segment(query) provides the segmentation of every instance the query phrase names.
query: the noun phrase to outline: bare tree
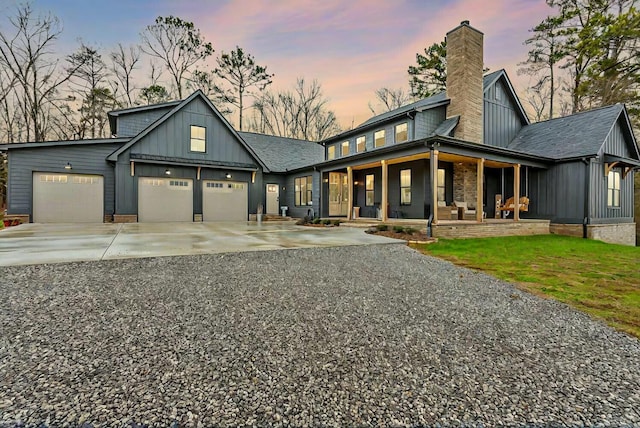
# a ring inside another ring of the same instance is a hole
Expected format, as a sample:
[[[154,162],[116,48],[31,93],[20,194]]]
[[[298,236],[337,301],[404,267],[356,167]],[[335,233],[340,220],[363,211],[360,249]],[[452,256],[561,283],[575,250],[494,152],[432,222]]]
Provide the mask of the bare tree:
[[[368,107],[374,115],[394,110],[403,106],[409,103],[413,100],[412,96],[404,91],[402,88],[392,89],[385,87],[375,90],[376,102],[375,106],[370,102],[368,103]]]
[[[104,137],[105,119],[107,110],[115,107],[116,103],[112,93],[105,85],[110,72],[98,50],[82,43],[79,49],[67,58],[70,68],[76,68],[75,74],[70,80],[70,85],[74,94],[83,102],[80,108],[79,138],[84,138],[87,129],[91,138]]]
[[[45,141],[49,127],[53,105],[60,96],[60,89],[77,71],[83,64],[77,64],[63,71],[59,71],[59,62],[52,52],[53,45],[61,33],[62,29],[58,18],[50,14],[42,15],[35,15],[29,4],[17,7],[16,16],[10,17],[8,21],[12,32],[0,31],[0,65],[15,81],[13,96],[15,101],[13,106],[18,109],[25,132],[21,137],[29,141]]]
[[[294,89],[290,91],[282,91],[277,93],[265,92],[261,97],[257,98],[254,104],[255,110],[254,116],[249,124],[249,129],[258,132],[286,137],[295,138],[311,141],[320,141],[341,131],[334,112],[327,108],[327,99],[323,96],[321,86],[315,79],[311,84],[307,84],[304,78],[298,78]]]
[[[127,49],[119,42],[116,50],[111,52],[110,56],[112,64],[112,69],[117,81],[117,86],[123,88],[123,94],[120,98],[122,103],[128,107],[133,105],[134,95],[133,93],[134,89],[132,75],[141,57],[140,47],[132,45]],[[116,95],[115,89],[113,94]]]
[[[155,24],[147,26],[141,35],[143,43],[143,51],[153,57],[159,58],[171,75],[176,89],[178,98],[183,99],[183,82],[188,76],[191,68],[214,52],[211,43],[207,42],[192,22],[185,21],[177,17],[170,16],[168,17],[159,17],[155,20]]]
[[[234,111],[228,107],[227,101],[220,93],[219,87],[215,83],[216,76],[214,72],[210,72],[195,70],[187,83],[187,87],[192,91],[201,90],[212,102],[218,110],[219,112],[228,117]]]
[[[259,91],[263,91],[266,87],[272,83],[273,74],[268,74],[265,67],[256,64],[253,56],[244,52],[242,48],[236,46],[235,50],[229,53],[222,52],[217,59],[218,67],[214,70],[214,74],[228,83],[232,88],[224,88],[216,85],[214,89],[224,101],[238,108],[239,120],[239,128],[243,131],[243,121],[244,99],[244,95],[256,95],[249,92],[249,88],[255,88]]]

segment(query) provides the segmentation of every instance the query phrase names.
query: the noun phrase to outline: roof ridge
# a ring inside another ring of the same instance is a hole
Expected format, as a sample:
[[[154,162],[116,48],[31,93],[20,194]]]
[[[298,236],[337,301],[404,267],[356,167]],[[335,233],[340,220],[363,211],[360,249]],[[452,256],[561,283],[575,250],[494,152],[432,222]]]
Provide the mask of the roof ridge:
[[[280,136],[276,135],[262,133],[249,131],[237,131],[241,134],[250,134],[254,135],[270,137],[289,140],[298,141],[306,143],[313,143],[318,144],[320,143],[314,141],[301,139],[297,138]]]

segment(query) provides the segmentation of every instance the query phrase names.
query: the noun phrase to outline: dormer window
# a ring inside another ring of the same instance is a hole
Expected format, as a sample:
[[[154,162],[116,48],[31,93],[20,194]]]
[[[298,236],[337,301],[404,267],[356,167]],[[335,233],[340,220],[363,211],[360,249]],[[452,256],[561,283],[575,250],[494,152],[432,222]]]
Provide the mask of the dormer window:
[[[199,126],[191,125],[190,130],[191,134],[190,135],[190,151],[195,152],[206,152],[206,128]]]
[[[349,155],[349,141],[344,141],[341,145],[341,156],[345,156]]]
[[[379,147],[383,147],[385,144],[385,130],[381,130],[374,133],[374,147],[378,148]]]
[[[336,149],[334,145],[330,146],[329,146],[327,150],[327,159],[330,160],[335,159],[335,153]]]
[[[395,126],[395,142],[397,143],[406,142],[408,139],[408,126],[407,121],[403,123]]]

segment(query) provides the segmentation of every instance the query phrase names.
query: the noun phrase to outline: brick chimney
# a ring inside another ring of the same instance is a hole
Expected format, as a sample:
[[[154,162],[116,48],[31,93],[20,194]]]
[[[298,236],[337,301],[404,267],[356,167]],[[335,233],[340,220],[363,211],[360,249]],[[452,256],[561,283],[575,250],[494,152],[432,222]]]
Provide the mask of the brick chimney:
[[[483,144],[483,33],[470,26],[469,21],[462,21],[460,25],[447,33],[446,37],[447,45],[447,71],[446,90],[450,103],[447,113],[448,117],[460,115],[460,120],[455,132],[455,137],[463,140]]]

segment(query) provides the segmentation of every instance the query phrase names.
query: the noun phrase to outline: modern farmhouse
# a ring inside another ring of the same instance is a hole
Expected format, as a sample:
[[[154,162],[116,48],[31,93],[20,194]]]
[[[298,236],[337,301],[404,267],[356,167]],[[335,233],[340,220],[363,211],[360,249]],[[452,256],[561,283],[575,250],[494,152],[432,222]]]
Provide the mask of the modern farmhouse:
[[[484,223],[492,219],[540,219],[552,231],[635,245],[633,173],[640,165],[640,153],[624,105],[613,105],[531,125],[504,69],[483,76],[483,34],[464,21],[447,34],[447,91],[372,118],[357,127],[318,143],[236,131],[202,92],[197,91],[184,100],[109,112],[112,139],[5,144],[0,149],[9,153],[8,213],[36,222],[72,222],[247,221],[262,205],[266,214],[277,214],[286,206],[288,216],[365,217],[385,221],[390,217],[410,219],[431,219],[435,226],[446,223]]]

